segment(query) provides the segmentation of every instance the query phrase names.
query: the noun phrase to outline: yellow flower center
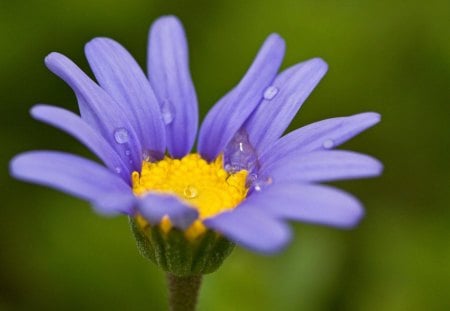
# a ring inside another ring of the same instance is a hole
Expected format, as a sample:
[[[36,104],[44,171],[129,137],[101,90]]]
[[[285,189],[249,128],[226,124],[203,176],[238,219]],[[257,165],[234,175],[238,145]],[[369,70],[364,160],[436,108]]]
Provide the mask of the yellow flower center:
[[[243,170],[236,173],[229,173],[223,169],[223,157],[219,156],[214,162],[209,163],[202,158],[199,154],[189,154],[181,159],[174,159],[167,157],[158,162],[153,162],[143,161],[141,173],[134,171],[132,174],[133,191],[137,196],[144,195],[150,191],[154,192],[167,193],[175,195],[189,205],[197,210],[199,214],[199,219],[192,224],[186,231],[187,237],[193,239],[205,231],[205,227],[202,223],[202,219],[210,217],[227,210],[233,209],[246,197],[248,189],[246,185],[247,171]],[[161,223],[161,228],[165,231],[170,230],[171,226],[170,219],[166,216]],[[138,221],[142,224],[142,219],[138,218]]]

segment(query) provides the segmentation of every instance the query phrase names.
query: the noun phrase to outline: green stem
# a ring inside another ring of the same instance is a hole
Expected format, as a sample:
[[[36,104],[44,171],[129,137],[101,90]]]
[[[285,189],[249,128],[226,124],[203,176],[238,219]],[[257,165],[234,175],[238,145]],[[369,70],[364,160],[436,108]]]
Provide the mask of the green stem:
[[[180,277],[169,273],[167,273],[167,278],[169,290],[169,307],[171,311],[195,311],[197,302],[198,293],[200,288],[202,277],[201,275],[196,275],[184,277]]]

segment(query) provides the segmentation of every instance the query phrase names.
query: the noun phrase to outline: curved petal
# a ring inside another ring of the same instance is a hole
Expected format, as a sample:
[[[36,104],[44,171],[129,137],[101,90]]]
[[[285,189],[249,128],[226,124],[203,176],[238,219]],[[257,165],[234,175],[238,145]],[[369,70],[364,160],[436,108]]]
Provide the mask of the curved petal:
[[[188,50],[185,33],[180,21],[175,16],[165,16],[155,21],[151,28],[149,35],[148,62],[148,73],[151,84],[160,103],[164,122],[166,123],[167,143],[168,151],[173,157],[180,158],[190,152],[194,143],[197,132],[198,124],[198,109],[197,98],[189,69]]]
[[[120,177],[97,163],[77,156],[65,153],[52,151],[34,151],[21,154],[15,157],[10,164],[10,172],[13,177],[30,182],[47,186],[56,189],[74,196],[94,203],[94,207],[98,212],[107,214],[122,213],[130,213],[130,202],[133,202],[134,195],[132,194],[131,189]],[[128,200],[128,204],[123,204],[126,200],[112,200],[108,198],[119,196]]]
[[[120,213],[130,215],[135,215],[135,208],[138,203],[138,199],[131,193],[108,193],[92,201],[91,200],[91,204],[95,210],[102,214],[113,214]]]
[[[269,146],[279,138],[287,128],[304,102],[325,74],[328,66],[322,59],[316,58],[301,63],[287,69],[280,74],[274,81],[271,86],[269,94],[265,94],[265,99],[251,115],[244,125],[244,127],[249,136],[249,140],[257,151],[262,151],[265,146]]]
[[[40,104],[33,107],[30,112],[33,118],[58,128],[72,136],[78,140],[87,147],[103,161],[105,165],[115,172],[121,175],[124,180],[128,181],[131,173],[116,152],[101,135],[96,132],[83,120],[79,116],[72,112],[62,108]]]
[[[283,39],[276,34],[272,34],[267,38],[250,68],[238,85],[217,103],[210,111],[203,122],[199,132],[198,149],[201,155],[206,159],[212,161],[222,151],[238,130],[262,100],[264,91],[272,82],[280,66],[284,55],[285,45]]]
[[[288,226],[282,222],[258,210],[258,207],[244,202],[237,208],[229,212],[225,212],[211,218],[204,220],[204,224],[209,228],[216,230],[237,244],[254,251],[269,254],[275,253],[281,251],[286,244],[290,241],[291,236],[291,232]]]
[[[198,218],[198,211],[195,209],[190,207],[174,196],[170,195],[155,193],[149,193],[141,199],[138,206],[138,210],[141,214],[150,224],[154,225],[159,224],[164,216],[168,216],[172,224],[176,227],[185,230]]]
[[[352,196],[342,191],[328,186],[292,183],[282,183],[272,185],[260,192],[256,192],[247,199],[248,203],[267,213],[280,218],[327,225],[339,227],[352,227],[356,225],[364,215],[364,211],[360,202]]]
[[[142,70],[126,49],[118,43],[111,39],[105,38],[95,38],[86,44],[85,49],[86,56],[97,80],[103,89],[115,100],[131,123],[145,151],[151,151],[162,156],[166,149],[165,129],[161,114],[160,108],[155,94]]]
[[[134,129],[123,110],[106,92],[95,83],[70,60],[62,54],[56,53],[51,53],[46,57],[45,62],[48,68],[67,83],[73,90],[77,97],[81,116],[92,128],[100,133],[110,144],[116,151],[130,170],[139,170],[142,158],[142,148]]]
[[[324,182],[347,179],[364,178],[378,176],[382,170],[382,164],[377,160],[372,157],[366,155],[353,152],[336,150],[337,151],[318,151],[307,153],[294,153],[289,156],[284,158],[270,166],[262,167],[261,172],[261,176],[269,176],[273,183],[289,181],[294,182]]]
[[[340,145],[367,129],[377,124],[380,120],[380,114],[372,112],[368,112],[346,117],[331,118],[307,125],[288,134],[282,137],[269,147],[264,149],[260,156],[259,162],[263,165],[270,165],[274,162],[294,152],[308,152],[318,150],[331,149]]]

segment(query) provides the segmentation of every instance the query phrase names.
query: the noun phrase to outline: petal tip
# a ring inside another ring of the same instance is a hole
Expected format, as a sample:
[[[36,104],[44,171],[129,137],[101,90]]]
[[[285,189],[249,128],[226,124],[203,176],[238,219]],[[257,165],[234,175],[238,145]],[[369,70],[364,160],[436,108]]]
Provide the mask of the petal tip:
[[[58,61],[63,55],[57,52],[51,52],[45,57],[44,61],[45,65],[49,68],[53,65],[55,61]]]
[[[177,16],[173,15],[163,15],[154,21],[151,27],[153,28],[162,27],[182,27],[182,24],[180,20]]]
[[[62,74],[61,70],[67,66],[69,65],[69,66],[73,65],[73,63],[69,58],[62,54],[58,52],[52,52],[46,56],[44,60],[45,66],[52,72],[58,76]]]
[[[265,213],[255,213],[242,210],[236,210],[224,212],[213,217],[203,220],[203,222],[207,227],[216,231],[222,234],[237,244],[252,251],[267,255],[272,255],[280,252],[290,243],[292,236],[291,228],[284,221],[278,220]],[[257,227],[253,226],[258,223]]]
[[[268,46],[276,47],[279,52],[283,54],[284,54],[286,48],[286,44],[284,39],[277,33],[271,33],[265,40],[263,46],[270,45]]]
[[[325,73],[327,72],[329,67],[328,66],[327,62],[323,59],[319,57],[315,57],[310,60],[312,65],[316,66],[318,69],[319,70],[324,72]]]
[[[106,37],[95,37],[86,43],[84,48],[85,52],[86,53],[87,53],[93,49],[100,47],[102,45],[111,46],[118,45],[118,43],[114,40],[110,38]]]
[[[30,109],[29,112],[32,118],[37,119],[38,119],[41,114],[41,112],[47,108],[51,108],[52,106],[45,104],[39,104],[41,103],[33,105]]]
[[[284,39],[280,34],[276,33],[273,33],[269,34],[269,35],[266,40],[270,41],[274,41],[276,43],[285,45],[283,44],[285,44],[285,40]]]
[[[263,248],[258,249],[255,251],[257,251],[264,255],[275,255],[285,250],[290,243],[292,239],[292,234],[290,230],[289,229],[286,235],[282,241],[278,241],[278,243],[268,244]]]
[[[376,176],[378,176],[382,174],[384,170],[384,165],[380,162],[382,161],[376,160],[377,162],[378,168],[377,166],[378,171]]]
[[[362,220],[365,216],[365,210],[361,202],[355,198],[354,199],[355,204],[354,204],[352,210],[351,208],[352,213],[349,213],[347,219],[341,223],[335,225],[333,226],[344,230],[346,229],[349,230],[355,228]]]
[[[376,112],[372,112],[368,111],[370,112],[365,112],[354,115],[354,117],[362,123],[367,124],[367,127],[370,127],[380,122],[381,120],[381,114],[380,114]]]
[[[383,163],[379,160],[374,157],[367,155],[362,155],[367,158],[368,162],[369,167],[370,166],[372,174],[369,176],[367,177],[375,177],[379,176],[383,173],[384,167]]]
[[[21,158],[22,158],[22,154],[19,154],[12,158],[9,163],[9,175],[15,178],[19,178],[20,166]]]
[[[381,120],[381,114],[380,114],[376,112],[371,112],[367,113],[369,114],[372,121],[371,124],[374,125],[380,122]]]

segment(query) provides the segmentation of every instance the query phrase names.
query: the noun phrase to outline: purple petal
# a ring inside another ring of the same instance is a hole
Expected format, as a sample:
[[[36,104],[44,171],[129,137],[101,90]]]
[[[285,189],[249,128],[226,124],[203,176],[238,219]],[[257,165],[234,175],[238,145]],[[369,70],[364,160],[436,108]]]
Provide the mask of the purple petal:
[[[166,16],[159,19],[152,25],[149,36],[148,63],[148,74],[152,86],[160,103],[163,119],[166,124],[167,141],[168,151],[173,157],[180,158],[190,152],[194,143],[197,132],[198,124],[198,107],[196,94],[189,70],[188,50],[185,33],[179,20],[172,16]]]
[[[76,114],[62,108],[42,104],[34,106],[31,110],[31,115],[36,119],[56,127],[74,137],[91,150],[95,154],[114,172],[119,173],[126,182],[129,182],[131,172],[128,169],[116,152],[102,136],[95,131],[83,120]]]
[[[263,211],[280,218],[321,224],[339,227],[351,227],[357,224],[364,214],[362,206],[360,202],[352,196],[342,191],[328,186],[291,183],[282,183],[272,185],[260,192],[256,192],[247,199],[248,203]]]
[[[211,161],[222,151],[235,134],[261,101],[263,97],[264,90],[272,83],[282,61],[284,54],[285,47],[283,39],[276,34],[272,34],[267,38],[252,65],[238,85],[220,100],[210,111],[206,117],[200,129],[198,144],[198,149],[202,156]]]
[[[258,210],[258,206],[244,203],[232,211],[222,213],[212,218],[203,221],[206,226],[219,232],[237,244],[254,251],[269,254],[279,252],[290,241],[291,233],[289,227],[282,222]]]
[[[118,212],[124,214],[131,215],[135,215],[135,208],[137,204],[138,200],[132,193],[107,193],[92,201],[91,203],[96,210],[102,214],[113,214]]]
[[[337,147],[365,130],[371,127],[380,121],[380,114],[372,112],[366,112],[347,117],[341,117],[328,119],[310,124],[294,131],[282,137],[269,147],[264,149],[260,156],[259,162],[263,165],[269,165],[278,160],[294,152],[308,152],[318,150],[329,149]]]
[[[316,151],[308,153],[293,153],[270,166],[262,167],[260,174],[263,176],[269,176],[274,183],[287,181],[296,182],[325,182],[338,180],[362,178],[378,176],[382,170],[382,164],[377,160],[367,155],[346,151]]]
[[[162,119],[159,105],[155,94],[142,70],[126,49],[118,43],[113,40],[106,38],[95,38],[85,45],[85,52],[86,56],[98,82],[101,86],[117,103],[120,106],[133,127],[145,151],[151,151],[157,154],[163,155],[166,147],[165,135],[165,127]]]
[[[172,195],[168,195],[156,193],[149,193],[139,201],[138,210],[141,214],[150,224],[154,225],[159,224],[164,216],[168,216],[172,224],[176,227],[185,230],[198,218],[198,210],[188,206],[176,197]]]
[[[98,212],[107,214],[120,213],[130,213],[129,204],[123,205],[124,199],[116,201],[110,200],[108,196],[127,198],[128,202],[132,202],[134,197],[129,186],[117,175],[95,162],[73,155],[61,152],[47,151],[34,151],[21,154],[17,156],[11,161],[10,166],[11,175],[15,178],[50,187],[94,203],[94,207]]]
[[[46,57],[45,61],[48,68],[67,83],[73,90],[77,97],[82,118],[95,130],[99,132],[110,144],[116,151],[130,170],[140,170],[142,155],[142,150],[141,145],[137,136],[123,109],[101,88],[95,83],[85,74],[70,60],[66,57],[58,53],[51,53]]]
[[[289,68],[281,73],[272,84],[271,88],[266,91],[265,99],[253,113],[243,126],[249,135],[249,139],[257,151],[262,151],[264,147],[272,144],[281,136],[297,113],[304,102],[325,74],[328,68],[326,63],[318,57],[301,63]]]

